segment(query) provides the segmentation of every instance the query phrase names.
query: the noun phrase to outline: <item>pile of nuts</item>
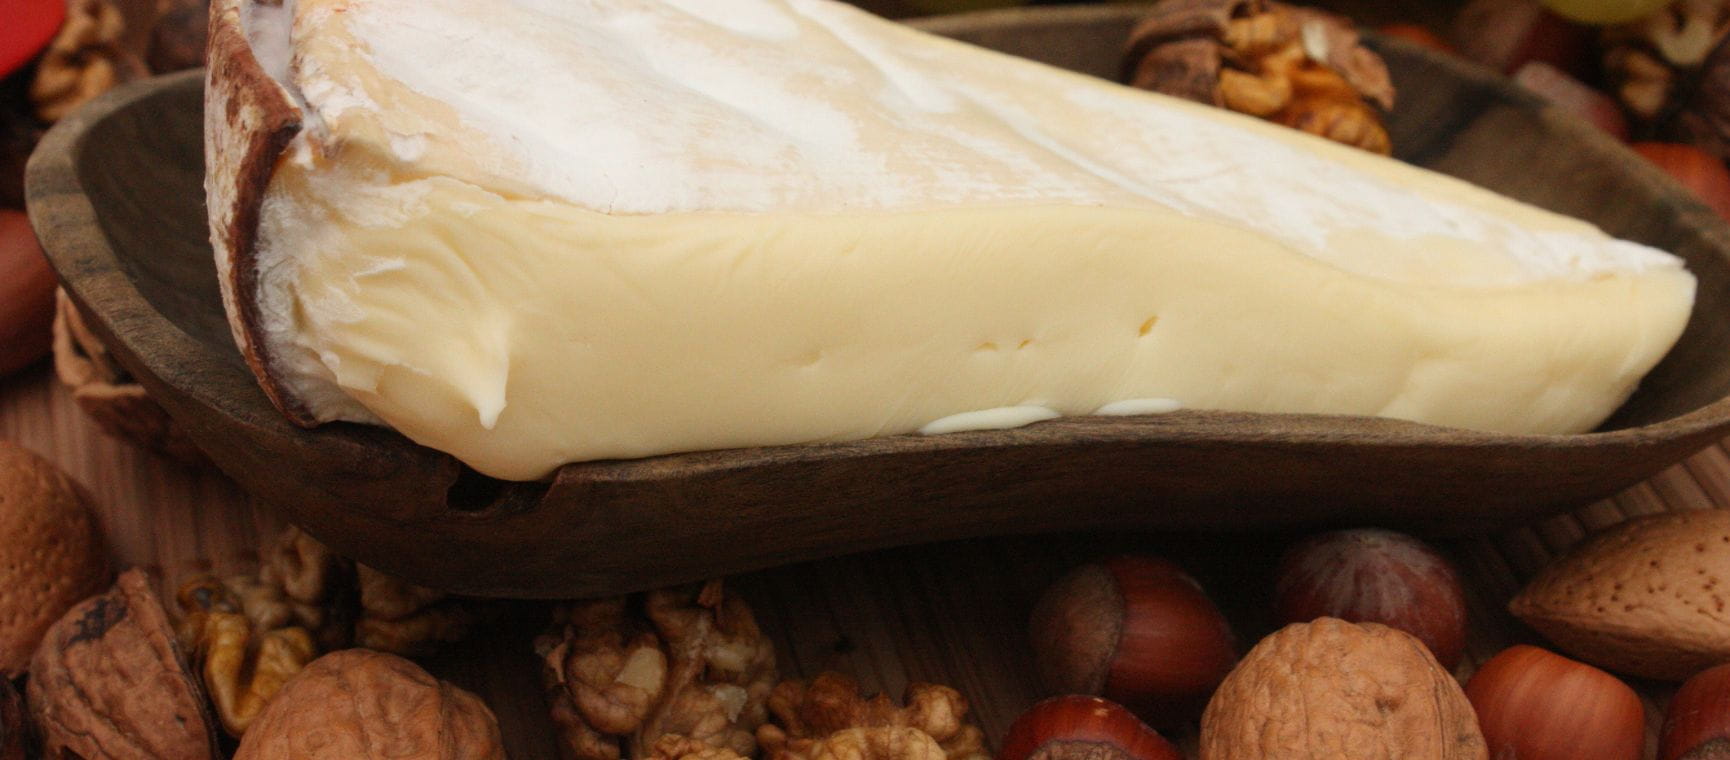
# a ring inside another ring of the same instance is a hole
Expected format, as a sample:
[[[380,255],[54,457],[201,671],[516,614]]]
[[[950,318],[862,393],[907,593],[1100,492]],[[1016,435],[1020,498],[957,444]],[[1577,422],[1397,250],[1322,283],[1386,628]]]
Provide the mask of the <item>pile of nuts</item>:
[[[1730,219],[1730,0],[1679,0],[1638,3],[1589,0],[1472,0],[1460,10],[1449,38],[1417,25],[1391,24],[1378,30],[1383,37],[1394,37],[1501,71],[1561,111],[1575,116],[1623,142],[1696,194],[1712,210]],[[1154,4],[1126,42],[1124,80],[1134,86],[1233,110],[1384,155],[1394,149],[1385,124],[1396,94],[1383,58],[1361,41],[1350,21],[1318,10],[1267,0],[1162,0]],[[1545,7],[1591,11],[1613,8],[1635,14],[1582,12],[1567,18]]]
[[[1271,760],[1277,758],[1640,759],[1646,736],[1645,705],[1615,673],[1683,683],[1663,727],[1660,760],[1706,760],[1730,751],[1730,619],[1724,601],[1730,570],[1730,510],[1640,517],[1605,531],[1545,568],[1508,608],[1567,655],[1523,644],[1485,661],[1463,685],[1453,673],[1465,647],[1468,613],[1458,574],[1444,556],[1416,539],[1384,530],[1349,530],[1315,535],[1290,546],[1270,584],[1279,628],[1243,653],[1231,624],[1196,580],[1171,561],[1145,556],[1113,556],[1078,568],[1053,583],[1031,611],[1032,666],[1052,696],[1019,717],[1005,737],[997,760],[1178,760],[1184,754],[1161,734],[1198,725],[1201,760]],[[134,568],[112,583],[88,501],[75,483],[33,453],[0,442],[0,529],[33,563],[0,563],[0,692],[0,760],[28,757],[31,734],[46,757],[213,758],[237,739],[236,758],[503,758],[499,725],[483,701],[391,652],[417,654],[465,637],[488,606],[413,586],[334,554],[293,528],[265,548],[256,574],[186,578],[172,607],[157,595],[155,578]],[[535,642],[560,747],[572,760],[985,760],[990,754],[962,693],[941,684],[911,683],[900,700],[862,693],[857,682],[839,672],[782,680],[774,647],[747,603],[720,580],[556,607],[553,628]],[[22,703],[12,680],[28,670]]]
[[[1730,754],[1730,626],[1724,582],[1730,571],[1730,511],[1708,510],[1636,518],[1597,535],[1547,567],[1510,605],[1509,610],[1575,659],[1534,646],[1516,645],[1487,660],[1462,687],[1450,671],[1462,653],[1468,615],[1457,574],[1442,555],[1413,538],[1375,529],[1317,535],[1292,547],[1279,566],[1275,611],[1285,626],[1253,647],[1212,690],[1200,719],[1201,760],[1284,758],[1483,758],[1640,760],[1645,745],[1646,714],[1638,694],[1609,670],[1646,679],[1686,681],[1672,702],[1663,727],[1660,760],[1706,760]],[[1182,655],[1231,648],[1232,637],[1196,583],[1169,563],[1147,558],[1117,558],[1078,569],[1052,586],[1034,612],[1031,629],[1049,691],[1082,691],[1133,705],[1160,704],[1160,711],[1134,710],[1146,722],[1171,725],[1193,717],[1176,709],[1195,697],[1196,659]],[[1109,701],[1062,697],[1035,706],[1012,730],[1000,760],[1023,760],[1037,747],[1067,742],[1066,756],[1159,759],[1181,756],[1146,725]],[[1035,736],[1024,736],[1023,724],[1040,727]]]

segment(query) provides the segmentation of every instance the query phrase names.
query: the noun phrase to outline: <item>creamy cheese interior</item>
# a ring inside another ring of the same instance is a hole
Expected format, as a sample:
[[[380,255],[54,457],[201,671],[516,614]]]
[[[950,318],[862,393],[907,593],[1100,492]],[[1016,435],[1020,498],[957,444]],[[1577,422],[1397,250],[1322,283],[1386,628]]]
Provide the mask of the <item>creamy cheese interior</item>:
[[[1436,174],[1255,121],[919,34],[828,0],[306,0],[250,18],[255,49],[308,111],[308,124],[275,173],[262,211],[261,305],[279,373],[323,419],[379,420],[492,476],[536,478],[565,462],[729,447],[843,440],[961,426],[1160,406],[1379,415],[1495,431],[1553,433],[1587,431],[1609,414],[1676,340],[1688,316],[1695,282],[1675,258]]]

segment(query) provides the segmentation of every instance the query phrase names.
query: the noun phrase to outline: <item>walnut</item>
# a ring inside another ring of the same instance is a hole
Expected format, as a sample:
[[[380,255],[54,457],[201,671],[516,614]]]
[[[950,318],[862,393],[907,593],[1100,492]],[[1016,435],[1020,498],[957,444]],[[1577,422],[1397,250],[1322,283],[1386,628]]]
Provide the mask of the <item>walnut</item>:
[[[410,757],[431,760],[502,760],[505,756],[496,719],[484,702],[470,692],[436,679],[415,664],[397,656],[353,648],[329,654],[312,662],[282,688],[242,738],[234,760],[380,760]]]
[[[7,560],[0,560],[0,679],[22,675],[39,641],[67,609],[102,589],[111,577],[95,515],[78,485],[50,462],[17,445],[0,440],[0,536],[5,536]]]
[[[746,760],[730,749],[713,746],[687,737],[669,734],[663,736],[650,747],[647,756],[648,760]]]
[[[1313,622],[1290,625],[1264,639],[1246,656],[1215,693],[1202,718],[1200,760],[1272,760],[1310,758],[1394,757],[1433,760],[1485,760],[1489,755],[1474,712],[1459,685],[1415,636],[1377,624],[1355,624],[1324,617]]]
[[[143,76],[146,72],[141,62],[121,47],[125,24],[122,12],[110,0],[70,0],[65,21],[39,62],[28,93],[40,119],[51,122],[59,120],[78,106],[120,83]]]
[[[32,661],[27,689],[28,706],[41,734],[44,758],[148,758],[152,760],[211,760],[217,756],[216,733],[201,690],[177,648],[167,615],[145,572],[135,569],[123,573],[113,588],[72,608],[49,630]]]
[[[184,584],[176,595],[182,610],[189,612],[179,626],[181,643],[202,678],[223,727],[232,736],[239,737],[288,679],[298,672],[316,656],[312,635],[299,626],[264,628],[245,613],[242,601],[216,577],[205,575]]]
[[[444,593],[410,584],[400,579],[357,564],[360,616],[354,627],[355,644],[360,647],[399,654],[423,654],[435,650],[438,645],[456,642],[466,637],[475,622],[473,607],[463,601],[448,598]]]
[[[52,348],[56,375],[70,390],[74,401],[106,434],[136,443],[184,463],[199,466],[208,465],[208,460],[166,413],[114,359],[98,337],[88,328],[81,313],[64,291],[57,291]]]
[[[1603,67],[1613,93],[1637,122],[1643,137],[1692,143],[1722,158],[1730,158],[1730,51],[1724,43],[1730,35],[1730,0],[1678,0],[1649,18],[1605,30]]]
[[[23,700],[9,678],[0,678],[0,760],[25,760],[32,755],[28,749],[29,733]],[[715,760],[726,760],[724,757]]]
[[[1155,5],[1129,36],[1126,77],[1132,85],[1252,115],[1373,152],[1389,154],[1392,147],[1381,114],[1393,107],[1395,95],[1388,70],[1380,57],[1363,46],[1349,21],[1320,11],[1264,0],[1165,0]]]
[[[204,66],[209,13],[207,0],[172,0],[152,25],[147,55],[147,62],[152,73],[164,73]]]
[[[650,757],[658,747],[670,757],[701,755],[708,759],[722,756],[701,751],[700,745],[748,758],[756,753],[755,729],[766,719],[765,701],[776,677],[774,649],[758,628],[753,615],[743,599],[725,593],[719,580],[701,586],[661,590],[631,597],[575,603],[559,611],[560,631],[540,637],[534,646],[542,658],[552,712],[566,756],[580,760],[611,760]]]
[[[465,638],[477,616],[469,603],[403,581],[341,557],[296,527],[289,527],[262,549],[259,573],[221,578],[205,574],[184,581],[177,595],[180,642],[193,659],[227,733],[241,737],[286,681],[320,653],[356,646],[398,654],[433,651],[437,645]]]
[[[904,708],[881,694],[866,700],[853,679],[836,673],[822,673],[808,684],[794,679],[777,685],[767,701],[774,720],[757,731],[766,760],[854,760],[983,760],[987,757],[980,730],[966,721],[969,704],[953,688],[929,683],[909,683],[904,696]]]

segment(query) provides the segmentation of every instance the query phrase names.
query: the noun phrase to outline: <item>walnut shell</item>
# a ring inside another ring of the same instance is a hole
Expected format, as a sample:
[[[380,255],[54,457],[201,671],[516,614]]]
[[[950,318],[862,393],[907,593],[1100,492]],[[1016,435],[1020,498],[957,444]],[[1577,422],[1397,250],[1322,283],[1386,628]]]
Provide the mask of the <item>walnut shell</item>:
[[[433,760],[481,759],[502,760],[505,756],[495,716],[477,696],[433,677],[414,663],[397,656],[354,648],[329,654],[314,661],[287,683],[246,731],[234,760],[376,760],[410,758]]]
[[[1703,510],[1650,516],[1625,522],[1593,537],[1544,569],[1508,606],[1511,612],[1572,655],[1607,669],[1648,678],[1680,681],[1703,669],[1730,660],[1730,622],[1724,615],[1724,584],[1730,581],[1730,510]]]
[[[110,575],[96,521],[80,489],[68,476],[46,460],[15,444],[0,440],[0,534],[7,548],[0,555],[0,679],[21,675],[45,632],[73,605],[101,590]]]
[[[120,760],[210,760],[218,756],[215,730],[204,695],[179,652],[168,617],[145,572],[134,568],[122,574],[113,588],[74,607],[48,631],[32,662],[27,692],[29,708],[42,736],[44,756]]]
[[[1225,680],[1208,705],[1201,725],[1200,760],[1333,760],[1339,758],[1402,758],[1406,760],[1485,760],[1489,755],[1472,707],[1458,684],[1415,636],[1377,624],[1353,624],[1331,618],[1290,625],[1261,641]]]

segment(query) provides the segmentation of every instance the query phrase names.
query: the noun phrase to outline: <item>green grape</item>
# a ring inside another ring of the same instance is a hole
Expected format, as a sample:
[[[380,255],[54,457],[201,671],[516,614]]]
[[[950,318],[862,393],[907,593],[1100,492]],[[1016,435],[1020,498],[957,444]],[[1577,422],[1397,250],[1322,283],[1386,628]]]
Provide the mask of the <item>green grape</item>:
[[[1674,0],[1541,0],[1542,4],[1560,16],[1578,22],[1596,25],[1606,25],[1623,23],[1643,18],[1669,5]]]

